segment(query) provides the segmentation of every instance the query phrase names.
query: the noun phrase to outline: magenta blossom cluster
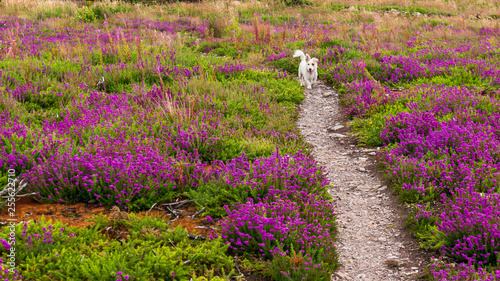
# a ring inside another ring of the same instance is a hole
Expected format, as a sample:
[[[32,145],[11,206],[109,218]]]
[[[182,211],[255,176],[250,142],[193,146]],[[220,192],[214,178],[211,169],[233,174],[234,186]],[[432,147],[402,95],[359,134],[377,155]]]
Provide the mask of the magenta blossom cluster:
[[[302,253],[310,253],[323,248],[334,249],[332,230],[334,226],[333,213],[333,205],[325,200],[319,200],[312,195],[306,200],[300,203],[280,193],[276,193],[270,198],[265,198],[259,202],[255,202],[251,199],[246,203],[226,208],[228,216],[220,222],[223,229],[221,236],[230,243],[232,250],[256,252],[264,258],[273,258],[278,248],[285,249],[286,253],[290,255],[289,249],[293,245],[295,249]]]
[[[467,281],[471,280],[484,281],[496,281],[500,280],[500,270],[496,270],[493,272],[489,272],[485,269],[481,267],[477,268],[472,264],[444,264],[441,260],[437,260],[429,266],[429,271],[430,275],[434,280],[441,281]]]
[[[15,247],[17,252],[23,251],[22,255],[28,254],[28,252],[37,253],[50,251],[52,246],[51,245],[67,242],[72,239],[75,235],[74,233],[70,233],[63,227],[58,228],[50,224],[46,226],[40,226],[31,224],[31,228],[28,221],[17,227],[21,230],[21,235],[15,239]],[[9,252],[14,245],[11,245],[6,239],[0,239],[2,245],[0,252]]]
[[[17,270],[12,271],[5,267],[3,259],[0,259],[0,279],[5,281],[14,280],[21,280],[24,278],[19,273]]]
[[[447,243],[443,247],[444,252],[454,257],[459,261],[469,264],[485,265],[497,263],[499,257],[500,247],[500,233],[499,224],[500,220],[499,193],[480,193],[472,191],[457,190],[454,195],[453,199],[445,201],[444,205],[444,209],[439,215],[438,229],[445,237]]]
[[[227,62],[223,64],[225,65],[214,65],[214,67],[218,73],[221,73],[226,79],[235,74],[244,72],[246,69],[250,68],[249,66],[239,63],[227,63]]]
[[[314,191],[315,188],[320,189],[324,188],[328,183],[324,175],[322,168],[317,166],[312,158],[300,153],[292,155],[279,155],[276,153],[269,157],[256,159],[252,163],[244,156],[233,159],[225,163],[217,160],[213,165],[220,168],[212,170],[210,175],[217,185],[242,186],[247,187],[247,192],[253,192],[259,195],[261,199],[267,196],[270,191],[275,190],[280,190],[285,193],[290,192],[294,195],[300,195],[302,191],[306,195]]]
[[[378,58],[381,67],[374,75],[375,79],[395,83],[409,81],[419,78],[428,78],[437,76],[450,75],[460,67],[464,73],[481,78],[496,86],[500,85],[500,69],[497,62],[489,59],[481,59],[470,55],[472,47],[464,44],[451,48],[427,48],[408,55],[403,55],[395,56],[391,55]],[[486,41],[477,46],[483,50],[476,50],[482,53],[496,49],[488,41]]]
[[[230,206],[225,206],[227,216],[220,223],[222,227],[221,237],[227,242],[234,251],[254,252],[263,258],[271,260],[284,255],[292,256],[292,249],[301,255],[308,257],[316,257],[314,261],[306,259],[299,261],[298,267],[321,267],[322,262],[333,262],[331,254],[334,250],[333,242],[336,231],[334,205],[326,198],[325,189],[328,183],[322,170],[316,166],[313,159],[300,153],[293,155],[282,155],[275,154],[270,157],[257,159],[252,164],[244,158],[235,159],[225,164],[220,163],[220,168],[212,172],[214,179],[221,185],[228,185],[234,188],[246,188],[250,196],[245,203],[240,203]]]

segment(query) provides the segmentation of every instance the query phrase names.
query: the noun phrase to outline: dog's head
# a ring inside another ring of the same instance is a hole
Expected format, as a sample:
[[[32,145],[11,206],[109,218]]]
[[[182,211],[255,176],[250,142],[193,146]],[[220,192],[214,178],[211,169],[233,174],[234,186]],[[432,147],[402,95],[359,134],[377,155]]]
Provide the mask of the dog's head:
[[[307,53],[306,57],[306,61],[307,65],[306,66],[306,70],[307,70],[309,74],[313,74],[313,72],[317,70],[317,66],[319,61],[317,58],[311,58]]]

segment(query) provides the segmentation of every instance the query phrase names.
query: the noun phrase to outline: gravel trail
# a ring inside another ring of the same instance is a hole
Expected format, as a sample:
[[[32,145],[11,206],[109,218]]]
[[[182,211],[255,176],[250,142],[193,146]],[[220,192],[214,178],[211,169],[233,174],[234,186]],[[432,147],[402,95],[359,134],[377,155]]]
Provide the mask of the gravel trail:
[[[375,162],[376,150],[356,146],[353,138],[347,135],[349,131],[339,103],[339,94],[320,80],[309,90],[305,90],[305,99],[301,105],[299,118],[297,124],[305,138],[313,147],[313,155],[320,165],[324,166],[332,186],[330,193],[337,203],[336,210],[339,230],[337,246],[341,268],[332,275],[332,280],[415,280],[422,272],[422,266],[427,257],[419,248],[416,242],[404,227],[404,219],[406,211],[381,178]]]

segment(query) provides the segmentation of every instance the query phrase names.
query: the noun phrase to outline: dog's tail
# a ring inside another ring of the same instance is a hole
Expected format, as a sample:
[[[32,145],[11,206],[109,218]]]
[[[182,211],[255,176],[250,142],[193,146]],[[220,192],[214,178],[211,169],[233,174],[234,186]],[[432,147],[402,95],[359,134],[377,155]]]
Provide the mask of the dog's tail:
[[[300,60],[305,60],[306,56],[305,55],[302,51],[298,50],[297,49],[294,53],[293,57],[296,58],[294,57],[299,57],[302,59]]]

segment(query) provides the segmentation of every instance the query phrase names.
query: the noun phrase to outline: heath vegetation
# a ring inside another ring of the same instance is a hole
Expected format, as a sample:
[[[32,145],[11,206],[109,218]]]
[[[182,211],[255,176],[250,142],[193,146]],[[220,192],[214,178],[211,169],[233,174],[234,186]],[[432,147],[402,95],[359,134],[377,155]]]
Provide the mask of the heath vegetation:
[[[382,148],[378,155],[380,167],[400,199],[414,208],[407,224],[423,247],[439,256],[429,267],[426,277],[432,280],[497,280],[500,254],[499,208],[500,172],[500,41],[500,4],[496,1],[479,0],[469,1],[316,0],[250,1],[123,1],[1,0],[0,17],[0,186],[7,185],[9,168],[28,184],[23,191],[41,203],[58,204],[81,202],[97,207],[115,207],[113,216],[95,216],[90,227],[76,227],[44,219],[17,224],[15,246],[9,242],[10,229],[4,227],[1,233],[0,259],[6,260],[12,246],[16,248],[17,273],[7,271],[9,267],[2,262],[4,280],[227,280],[254,274],[272,280],[328,280],[338,265],[335,246],[335,206],[327,192],[328,184],[323,169],[310,157],[309,147],[294,124],[304,90],[295,79],[299,61],[291,56],[299,48],[320,59],[319,77],[338,90],[353,132],[361,145]],[[188,227],[172,226],[180,209],[170,207],[181,201],[196,209],[210,233],[205,236],[194,235]],[[166,211],[164,217],[137,214],[153,209]]]

